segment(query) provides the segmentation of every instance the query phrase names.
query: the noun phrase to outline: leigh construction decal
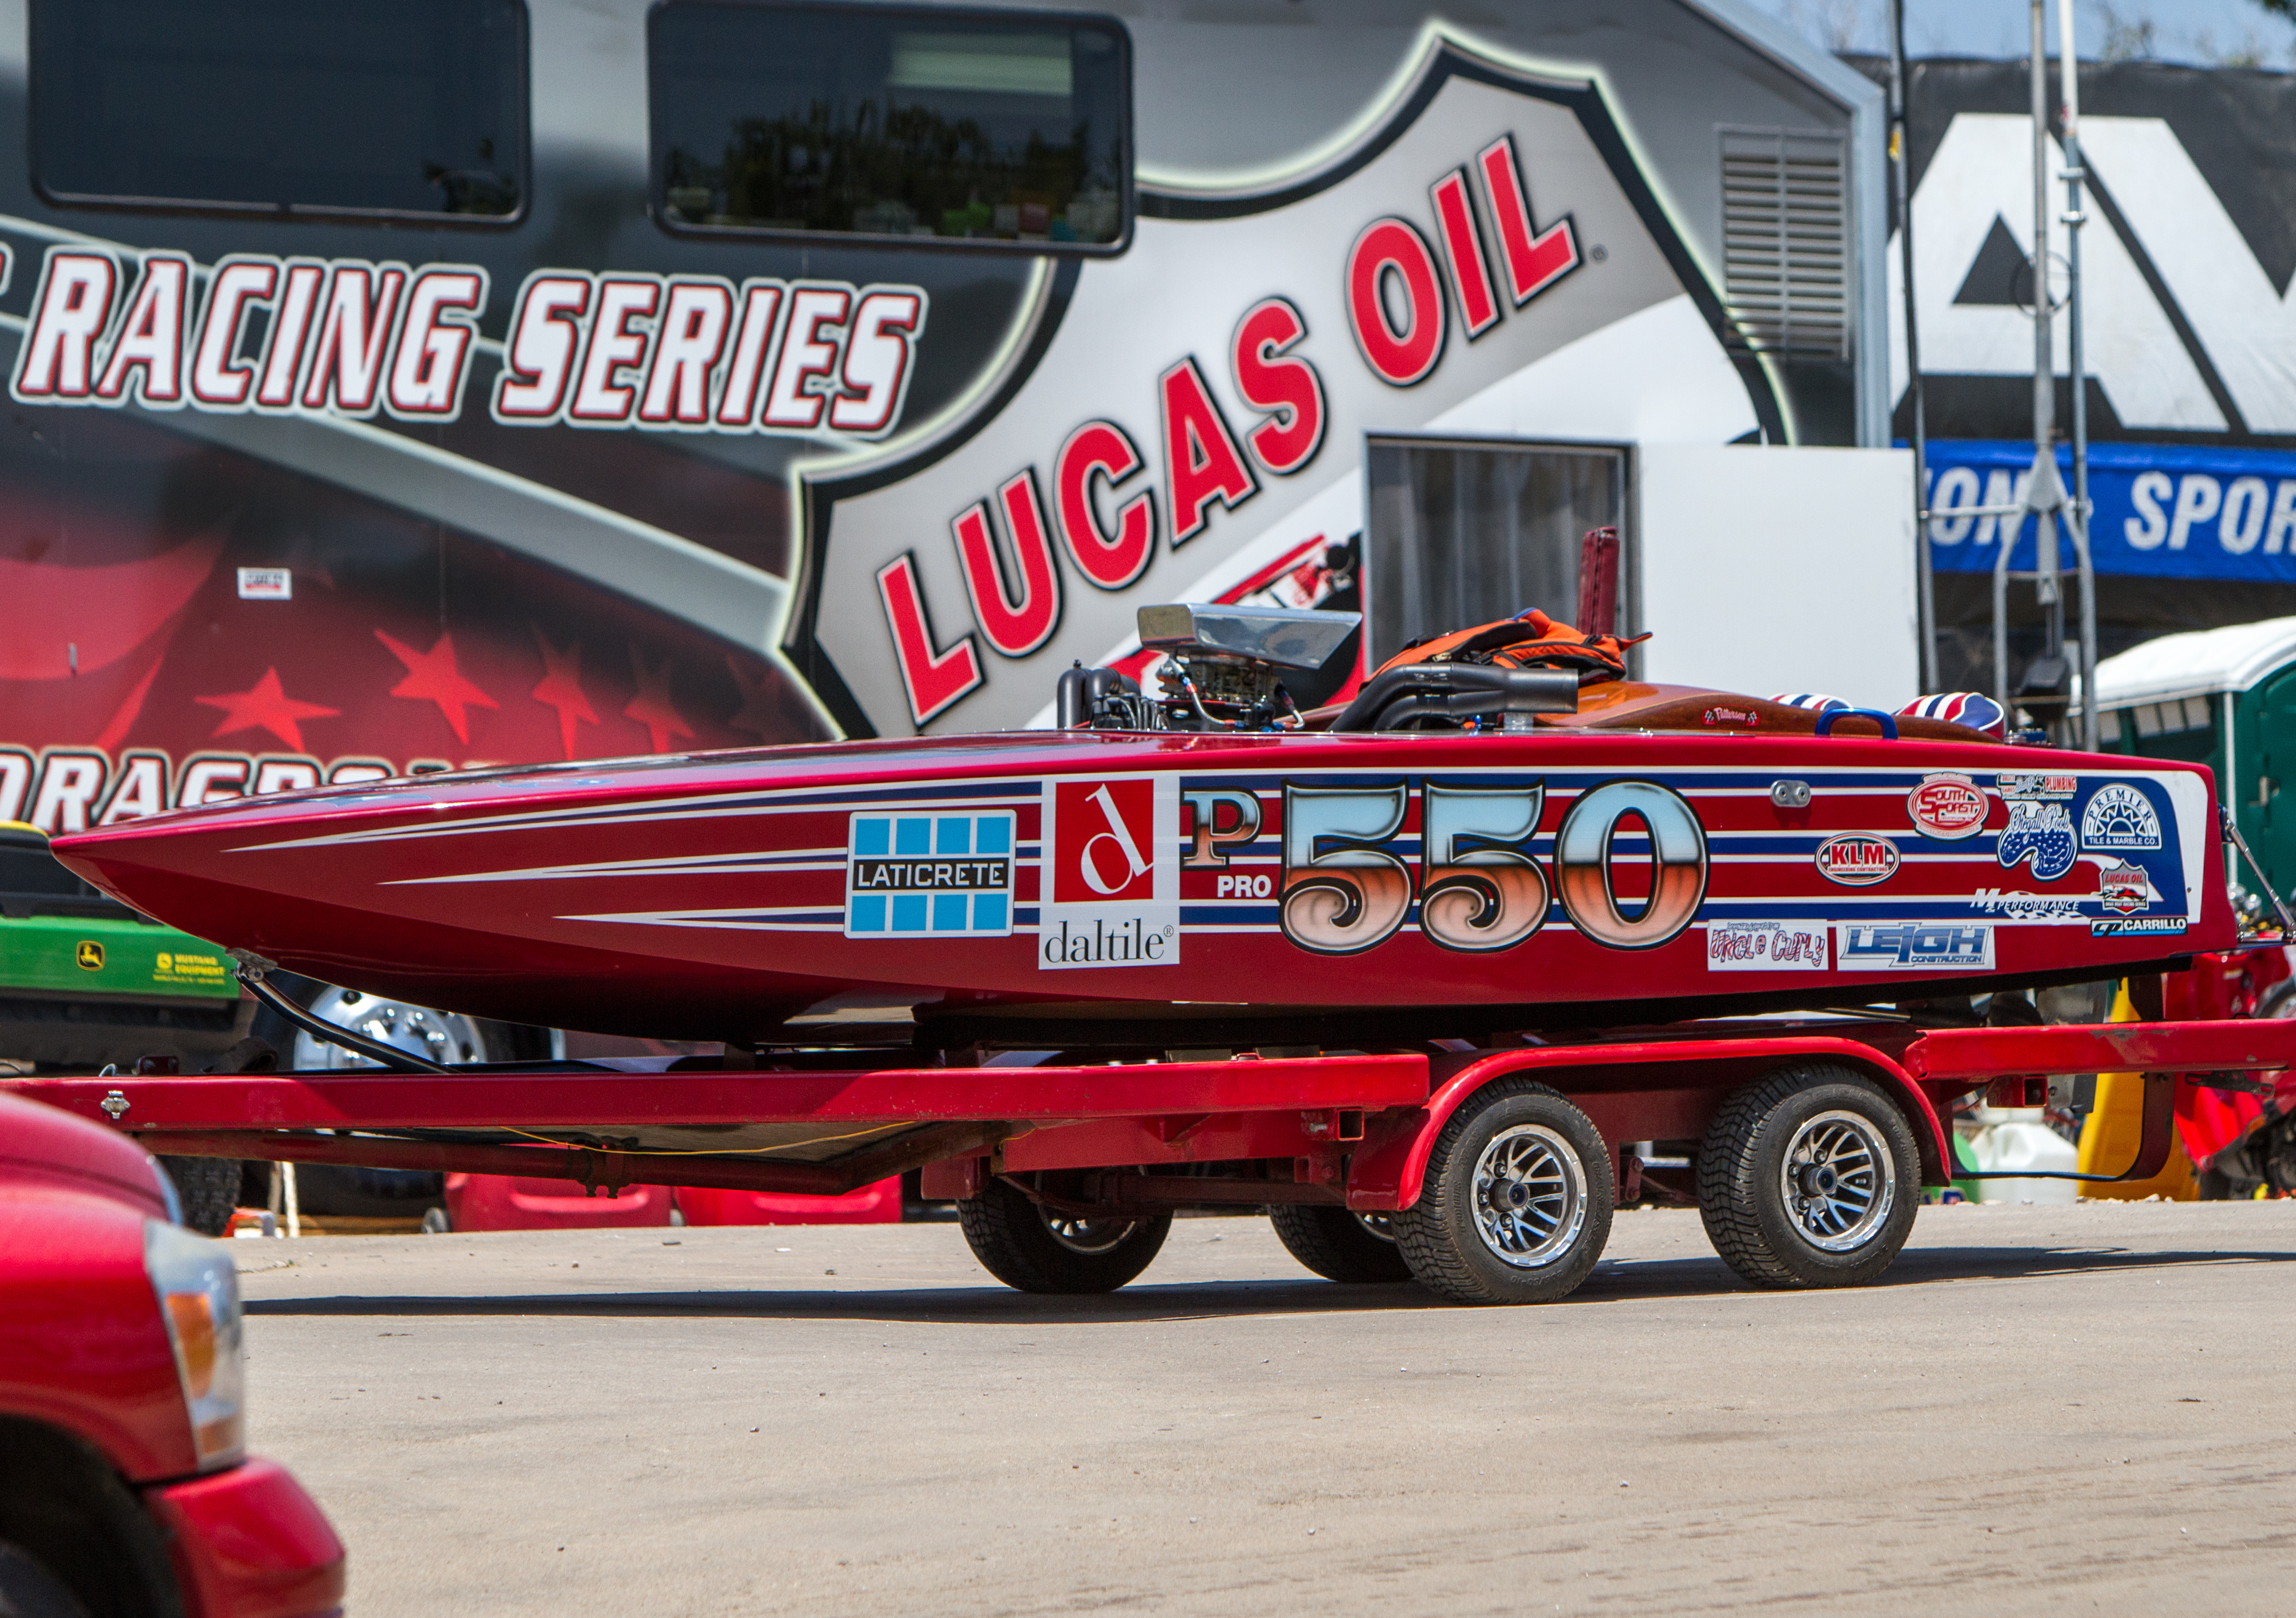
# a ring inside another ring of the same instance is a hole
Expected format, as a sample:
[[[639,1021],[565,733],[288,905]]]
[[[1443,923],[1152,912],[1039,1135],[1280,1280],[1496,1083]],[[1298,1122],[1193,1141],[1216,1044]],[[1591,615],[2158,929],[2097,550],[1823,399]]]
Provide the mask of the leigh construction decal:
[[[484,267],[234,255],[202,267],[178,251],[129,256],[78,245],[49,247],[10,387],[17,402],[236,414],[316,415],[442,422],[460,417],[491,285]],[[898,425],[928,308],[920,287],[659,275],[541,269],[528,276],[516,299],[488,409],[503,425],[880,438]]]
[[[1244,196],[1145,189],[1131,251],[1045,274],[1035,323],[981,409],[939,435],[807,483],[808,575],[787,645],[833,712],[855,734],[1026,725],[1050,702],[1053,669],[1124,657],[1140,602],[1212,595],[1318,538],[1343,541],[1362,527],[1360,457],[1366,431],[1646,436],[1650,374],[1662,374],[1669,435],[1717,442],[1784,427],[1767,381],[1724,349],[1722,308],[1639,176],[1594,87],[1501,70],[1445,46],[1356,149]]]

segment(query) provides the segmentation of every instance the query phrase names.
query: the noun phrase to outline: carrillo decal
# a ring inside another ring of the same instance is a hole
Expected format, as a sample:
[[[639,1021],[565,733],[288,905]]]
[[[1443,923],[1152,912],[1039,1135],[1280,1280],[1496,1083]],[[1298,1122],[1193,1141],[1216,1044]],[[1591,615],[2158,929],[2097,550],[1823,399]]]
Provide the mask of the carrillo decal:
[[[48,250],[10,388],[19,403],[279,415],[321,415],[442,422],[461,417],[491,287],[482,266],[231,255],[204,271],[181,252],[147,251],[136,267],[105,251],[54,245]],[[504,425],[882,438],[898,423],[928,308],[922,288],[814,282],[544,270],[528,276],[516,299],[488,410]]]

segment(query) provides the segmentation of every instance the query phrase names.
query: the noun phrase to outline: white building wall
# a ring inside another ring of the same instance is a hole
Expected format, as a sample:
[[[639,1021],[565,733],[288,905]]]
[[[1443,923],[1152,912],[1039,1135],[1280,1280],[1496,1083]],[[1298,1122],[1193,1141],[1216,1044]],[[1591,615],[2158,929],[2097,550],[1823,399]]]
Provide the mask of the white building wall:
[[[1636,452],[1642,626],[1654,635],[1643,649],[1644,676],[1653,681],[1708,686],[1762,696],[1786,692],[1824,692],[1858,706],[1893,710],[1919,694],[1912,455],[1905,450],[1656,444]]]

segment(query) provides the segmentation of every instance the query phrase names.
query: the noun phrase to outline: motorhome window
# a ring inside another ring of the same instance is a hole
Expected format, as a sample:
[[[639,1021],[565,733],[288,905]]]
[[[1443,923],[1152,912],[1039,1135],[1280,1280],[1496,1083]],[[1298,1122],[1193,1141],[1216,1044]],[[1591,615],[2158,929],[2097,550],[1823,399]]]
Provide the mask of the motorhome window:
[[[34,184],[51,201],[242,211],[510,218],[520,214],[526,192],[528,128],[526,16],[520,0],[33,0],[30,22],[30,97]]]
[[[1604,447],[1374,438],[1366,447],[1367,520],[1364,559],[1371,662],[1374,667],[1414,640],[1505,618],[1536,606],[1568,623],[1577,613],[1580,546],[1587,529],[1616,525],[1622,534],[1620,628],[1628,629],[1637,620],[1634,538],[1623,518],[1625,451]]]
[[[651,14],[650,53],[656,208],[672,228],[791,232],[1028,244],[1037,251],[1119,247],[1127,234],[1130,164],[1128,38],[1113,21],[1054,14],[670,1]]]

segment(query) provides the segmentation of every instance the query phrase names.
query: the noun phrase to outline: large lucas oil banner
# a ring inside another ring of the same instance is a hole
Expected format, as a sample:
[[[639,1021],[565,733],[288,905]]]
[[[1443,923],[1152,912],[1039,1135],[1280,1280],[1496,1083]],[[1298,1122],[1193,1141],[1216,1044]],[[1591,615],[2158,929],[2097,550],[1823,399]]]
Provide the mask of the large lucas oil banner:
[[[1595,82],[1503,67],[1436,38],[1366,121],[1247,191],[1140,193],[1128,247],[1109,257],[972,257],[850,246],[730,252],[631,220],[579,227],[578,208],[505,234],[84,213],[64,229],[11,177],[1,184],[0,352],[11,386],[0,456],[0,816],[61,833],[222,799],[418,770],[1042,722],[1058,669],[1126,656],[1138,604],[1234,594],[1361,529],[1364,434],[1783,441],[1790,429],[1763,369],[1729,352],[1722,308]]]

